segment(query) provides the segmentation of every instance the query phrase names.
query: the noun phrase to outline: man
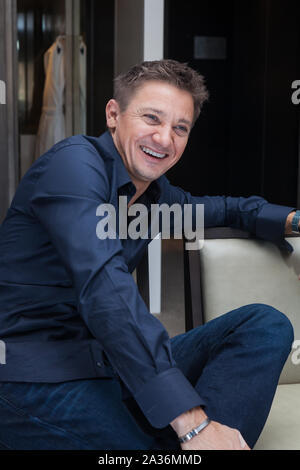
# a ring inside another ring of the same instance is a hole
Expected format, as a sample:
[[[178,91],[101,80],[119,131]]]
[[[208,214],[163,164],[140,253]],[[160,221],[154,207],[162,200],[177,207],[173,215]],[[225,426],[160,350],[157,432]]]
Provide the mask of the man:
[[[99,238],[96,233],[100,205],[108,203],[119,210],[119,196],[126,196],[129,208],[135,201],[145,205],[150,213],[152,203],[205,205],[205,226],[227,225],[248,230],[260,237],[284,246],[284,234],[290,232],[295,209],[271,204],[261,198],[196,197],[170,184],[163,174],[181,158],[194,123],[207,96],[203,78],[188,66],[171,60],[144,62],[116,79],[114,99],[109,100],[106,109],[108,131],[99,138],[75,136],[60,142],[37,160],[21,181],[0,231],[0,336],[6,347],[6,363],[0,366],[0,447],[18,449],[247,449],[253,447],[267,418],[281,370],[290,351],[293,338],[292,326],[284,314],[269,306],[258,304],[248,305],[223,315],[205,325],[170,339],[160,321],[149,313],[138,292],[132,274],[150,239],[120,238],[116,229],[115,237]]]

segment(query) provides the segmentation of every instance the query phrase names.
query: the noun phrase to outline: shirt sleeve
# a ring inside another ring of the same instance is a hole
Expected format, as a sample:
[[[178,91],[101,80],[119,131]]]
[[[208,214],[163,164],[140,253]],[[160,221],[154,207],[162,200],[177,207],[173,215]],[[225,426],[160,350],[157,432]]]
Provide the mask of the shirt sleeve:
[[[160,321],[149,312],[139,293],[135,282],[128,268],[122,253],[122,244],[118,238],[100,239],[95,232],[100,219],[96,214],[98,206],[103,203],[109,203],[113,197],[104,164],[97,152],[85,145],[70,145],[52,154],[45,168],[37,179],[31,200],[31,210],[46,230],[64,265],[73,283],[77,298],[77,309],[93,335],[101,344],[110,363],[125,386],[130,392],[153,427],[163,428],[179,415],[192,408],[205,403],[178,367],[172,356],[169,336]]]
[[[179,187],[171,185],[165,177],[163,187],[163,197],[169,204],[178,203],[182,205],[190,203],[193,207],[193,222],[195,222],[195,208],[196,204],[204,204],[204,227],[214,227],[227,226],[247,231],[259,238],[270,241],[278,245],[279,249],[284,249],[288,251],[293,251],[293,247],[285,239],[285,225],[288,214],[297,208],[282,205],[272,204],[263,198],[255,195],[248,197],[214,196],[193,196],[188,192]]]

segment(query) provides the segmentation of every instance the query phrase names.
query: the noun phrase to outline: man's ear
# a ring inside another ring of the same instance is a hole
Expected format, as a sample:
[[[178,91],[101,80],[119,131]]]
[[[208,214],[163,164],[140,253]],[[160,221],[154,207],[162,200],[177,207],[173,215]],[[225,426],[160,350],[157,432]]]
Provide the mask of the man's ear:
[[[116,128],[117,122],[118,117],[120,113],[120,108],[118,102],[114,99],[110,99],[107,104],[106,107],[106,119],[107,127],[113,130]]]

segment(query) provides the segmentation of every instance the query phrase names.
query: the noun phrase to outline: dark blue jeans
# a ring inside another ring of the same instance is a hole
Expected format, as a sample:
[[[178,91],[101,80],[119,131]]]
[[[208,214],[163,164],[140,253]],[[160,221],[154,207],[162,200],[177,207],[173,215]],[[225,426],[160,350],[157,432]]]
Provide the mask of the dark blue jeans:
[[[287,317],[276,309],[263,304],[251,304],[232,311],[186,333],[178,335],[171,339],[173,355],[179,367],[206,402],[205,411],[211,419],[240,430],[249,446],[253,447],[262,430],[268,415],[281,371],[291,349],[293,338],[293,329]],[[0,449],[77,449],[118,450],[181,449],[171,425],[163,429],[152,428],[132,397],[126,402],[122,401],[120,384],[117,378],[100,379],[99,378],[55,383],[0,382]]]

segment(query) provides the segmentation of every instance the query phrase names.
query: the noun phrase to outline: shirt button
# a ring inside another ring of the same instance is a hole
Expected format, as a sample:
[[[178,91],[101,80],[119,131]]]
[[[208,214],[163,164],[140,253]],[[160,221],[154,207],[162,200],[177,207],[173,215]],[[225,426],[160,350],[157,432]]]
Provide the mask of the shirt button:
[[[97,365],[98,367],[102,367],[102,363],[101,362],[97,362]]]

